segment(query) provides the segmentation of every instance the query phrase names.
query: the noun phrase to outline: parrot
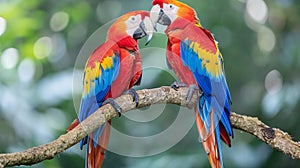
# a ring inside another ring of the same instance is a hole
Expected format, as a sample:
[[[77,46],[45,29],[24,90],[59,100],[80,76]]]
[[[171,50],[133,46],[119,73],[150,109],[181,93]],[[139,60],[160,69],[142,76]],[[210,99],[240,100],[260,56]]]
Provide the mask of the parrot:
[[[168,67],[172,69],[180,80],[179,82],[174,82],[172,86],[175,89],[182,86],[189,86],[187,97],[187,102],[189,102],[195,90],[197,90],[201,93],[199,97],[198,102],[195,108],[195,115],[198,132],[205,151],[207,154],[211,167],[215,168],[219,168],[223,167],[221,140],[231,148],[231,138],[233,138],[233,132],[230,120],[230,106],[232,103],[230,92],[226,81],[224,67],[224,60],[213,35],[201,25],[195,10],[186,4],[177,0],[152,0],[152,8],[150,12],[150,17],[156,30],[157,23],[166,26],[165,33],[168,39],[166,53]]]
[[[133,99],[138,106],[138,94],[131,88],[135,85],[139,85],[142,78],[142,62],[137,40],[145,36],[149,36],[146,45],[152,37],[154,28],[148,11],[132,11],[121,16],[111,25],[108,31],[106,41],[94,50],[88,59],[84,70],[82,99],[81,100],[79,116],[70,126],[67,131],[72,130],[77,125],[93,113],[104,104],[110,103],[116,110],[120,114],[122,110],[118,104],[113,99],[121,95],[126,91],[133,96]],[[110,132],[110,127],[111,121],[109,121],[80,141],[80,148],[87,144],[85,167],[88,168],[101,168],[104,160],[104,154],[108,144]]]

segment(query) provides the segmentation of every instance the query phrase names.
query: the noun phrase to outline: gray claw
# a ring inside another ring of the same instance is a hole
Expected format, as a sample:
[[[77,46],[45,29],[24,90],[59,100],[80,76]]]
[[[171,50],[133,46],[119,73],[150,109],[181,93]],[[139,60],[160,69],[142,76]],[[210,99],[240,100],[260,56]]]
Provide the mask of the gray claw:
[[[191,84],[193,85],[190,85],[187,93],[186,102],[187,106],[189,104],[192,98],[193,94],[195,90],[199,90],[198,86],[195,84]]]
[[[172,88],[177,91],[180,87],[184,87],[188,86],[184,83],[175,81],[175,83],[174,81],[171,85],[171,89]]]
[[[130,88],[127,92],[126,90],[126,94],[130,94],[133,98],[133,101],[136,102],[136,107],[138,107],[139,103],[139,98],[137,92],[135,90],[131,88],[131,90]]]
[[[120,118],[122,111],[122,110],[120,106],[116,103],[114,99],[110,98],[106,99],[102,104],[103,105],[105,105],[109,103],[110,105],[111,103],[111,105],[117,112]]]

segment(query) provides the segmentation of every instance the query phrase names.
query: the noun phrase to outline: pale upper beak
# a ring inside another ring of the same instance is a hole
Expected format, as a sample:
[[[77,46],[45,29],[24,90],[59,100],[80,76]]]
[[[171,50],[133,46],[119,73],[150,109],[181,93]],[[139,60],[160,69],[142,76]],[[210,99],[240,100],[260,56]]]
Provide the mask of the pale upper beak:
[[[145,17],[144,20],[144,24],[146,29],[147,37],[147,41],[145,45],[148,45],[151,40],[153,36],[154,30],[154,25],[153,25],[151,20],[150,17]]]
[[[164,11],[163,12],[163,8],[162,10],[158,4],[153,6],[150,12],[150,17],[153,23],[152,24],[154,25],[154,29],[156,29],[157,23],[164,25],[170,25],[171,23],[171,21],[168,15],[166,15]]]
[[[134,32],[133,37],[133,38],[138,39],[143,38],[141,37],[147,36],[147,41],[145,45],[147,45],[151,40],[153,36],[154,31],[154,27],[150,18],[146,16],[142,22],[140,24],[138,29]]]

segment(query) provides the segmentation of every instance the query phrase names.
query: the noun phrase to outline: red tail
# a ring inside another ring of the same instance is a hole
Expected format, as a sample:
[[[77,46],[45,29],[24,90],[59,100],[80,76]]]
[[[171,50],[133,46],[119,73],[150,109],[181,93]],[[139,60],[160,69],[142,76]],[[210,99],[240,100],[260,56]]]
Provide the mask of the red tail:
[[[70,125],[67,129],[66,132],[68,132],[75,128],[79,123],[78,119],[76,118]]]
[[[105,125],[105,127],[100,138],[98,140],[96,147],[94,147],[93,139],[93,135],[91,133],[88,144],[88,148],[86,162],[86,168],[101,168],[103,163],[104,159],[105,152],[108,145],[110,133],[110,127],[111,121],[109,120]]]
[[[216,133],[215,132],[215,128],[213,127],[214,123],[213,115],[210,116],[210,119],[212,127],[211,126],[210,131],[208,134],[205,128],[204,123],[201,118],[197,108],[196,106],[195,110],[196,116],[196,120],[198,131],[203,141],[202,142],[203,145],[206,152],[208,156],[209,161],[212,168],[222,168],[221,154],[219,150],[220,147],[221,149],[221,145],[219,148],[217,141]],[[221,138],[229,147],[230,145],[230,139],[225,130],[224,126],[220,123],[219,122]],[[210,113],[213,114],[213,112]]]

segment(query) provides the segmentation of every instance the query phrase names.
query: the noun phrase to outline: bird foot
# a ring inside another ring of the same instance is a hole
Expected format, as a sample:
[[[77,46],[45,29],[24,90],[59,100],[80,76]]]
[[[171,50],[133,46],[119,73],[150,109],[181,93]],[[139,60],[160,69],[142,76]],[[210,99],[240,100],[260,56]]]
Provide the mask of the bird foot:
[[[195,91],[199,91],[199,89],[197,85],[196,84],[192,84],[191,86],[190,84],[187,94],[186,101],[186,105],[189,105],[191,101],[193,95]]]
[[[175,89],[173,90],[179,91],[177,90],[181,87],[185,87],[188,86],[184,83],[175,81],[175,83],[174,81],[171,85],[171,88]]]
[[[103,105],[105,105],[109,103],[110,105],[111,103],[111,105],[117,112],[120,118],[121,116],[122,110],[120,106],[116,103],[114,99],[110,98],[106,99],[102,104]]]
[[[136,90],[135,90],[131,88],[132,89],[130,89],[124,93],[127,94],[128,94],[132,96],[133,98],[133,102],[137,103],[136,104],[136,107],[138,107],[139,103],[139,98],[137,93]]]

